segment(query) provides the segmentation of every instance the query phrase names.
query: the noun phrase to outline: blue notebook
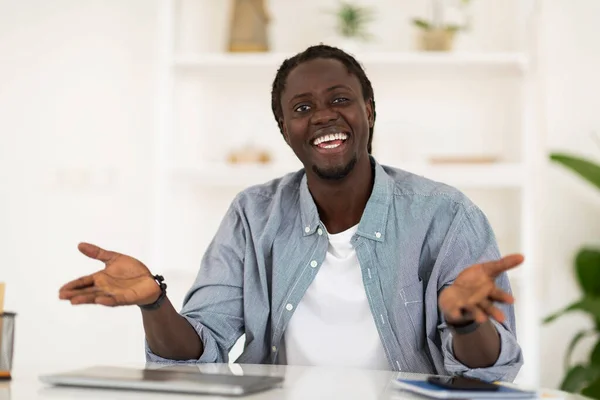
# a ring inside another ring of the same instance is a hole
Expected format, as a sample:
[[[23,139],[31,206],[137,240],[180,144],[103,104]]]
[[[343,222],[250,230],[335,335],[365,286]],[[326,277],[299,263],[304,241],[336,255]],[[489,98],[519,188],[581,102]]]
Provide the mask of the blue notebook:
[[[444,399],[529,399],[538,397],[536,391],[531,391],[519,389],[501,385],[497,391],[466,391],[447,389],[432,384],[424,380],[417,380],[403,379],[399,378],[394,381],[394,385],[399,389],[431,398]]]

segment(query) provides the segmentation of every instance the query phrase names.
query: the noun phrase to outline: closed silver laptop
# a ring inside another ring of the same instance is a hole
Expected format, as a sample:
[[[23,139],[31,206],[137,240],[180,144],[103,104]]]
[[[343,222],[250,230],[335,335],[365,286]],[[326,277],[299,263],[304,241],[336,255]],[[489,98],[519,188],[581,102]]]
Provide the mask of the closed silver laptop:
[[[178,393],[240,396],[279,387],[283,384],[284,378],[275,376],[238,375],[231,374],[211,373],[200,372],[197,368],[183,369],[175,369],[163,368],[157,369],[112,367],[108,366],[97,366],[66,372],[39,376],[41,381],[50,385],[113,389],[122,389]]]

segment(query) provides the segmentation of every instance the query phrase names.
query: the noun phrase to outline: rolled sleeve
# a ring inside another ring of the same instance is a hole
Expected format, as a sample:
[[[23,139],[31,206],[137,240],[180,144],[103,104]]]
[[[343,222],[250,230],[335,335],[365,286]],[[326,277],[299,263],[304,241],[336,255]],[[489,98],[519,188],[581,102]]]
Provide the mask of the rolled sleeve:
[[[485,368],[478,368],[472,369],[458,361],[454,355],[452,341],[452,335],[448,329],[442,329],[442,342],[444,357],[444,365],[449,374],[454,375],[462,375],[479,379],[490,382],[497,381],[512,382],[515,378],[523,362],[522,352],[518,344],[514,335],[501,324],[494,320],[492,320],[500,336],[501,342],[501,350],[498,359],[492,366]]]
[[[244,329],[243,284],[245,249],[245,222],[234,201],[223,219],[217,232],[204,255],[195,281],[185,297],[180,315],[184,317],[196,331],[203,345],[203,352],[198,359],[182,360],[173,360],[164,358],[152,352],[146,340],[145,345],[146,361],[156,363],[225,363],[229,361],[229,352],[238,339],[242,336]]]
[[[204,326],[196,320],[187,316],[183,315],[197,332],[203,344],[203,352],[199,359],[177,360],[167,359],[153,353],[149,346],[147,341],[145,341],[145,347],[146,361],[152,363],[179,364],[213,363],[221,363],[225,362],[226,357],[224,356],[215,339],[213,334]]]
[[[453,283],[460,272],[471,265],[501,258],[495,237],[487,218],[479,208],[472,206],[461,217],[454,235],[449,241],[446,252],[440,267],[440,273],[438,281],[438,294],[445,287]],[[499,381],[512,382],[517,375],[523,363],[522,351],[516,337],[516,319],[513,305],[499,303],[495,305],[505,314],[506,318],[502,324],[495,320],[491,319],[501,339],[501,347],[499,357],[492,366],[484,368],[470,368],[456,359],[453,349],[453,335],[440,314],[438,330],[441,338],[441,348],[444,358],[443,365],[449,375],[462,375],[489,381]],[[496,285],[508,293],[512,293],[508,275],[504,272],[496,280]]]

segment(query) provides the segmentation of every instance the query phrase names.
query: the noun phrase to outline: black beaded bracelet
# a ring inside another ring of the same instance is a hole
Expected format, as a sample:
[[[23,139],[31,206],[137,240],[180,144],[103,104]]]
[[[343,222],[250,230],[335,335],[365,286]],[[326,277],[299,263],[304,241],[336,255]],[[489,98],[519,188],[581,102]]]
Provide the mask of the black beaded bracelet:
[[[166,291],[167,285],[164,281],[164,277],[160,275],[154,275],[153,277],[158,284],[161,290],[161,294],[160,295],[156,301],[150,304],[143,305],[139,305],[140,308],[144,310],[153,310],[158,309],[166,297]]]

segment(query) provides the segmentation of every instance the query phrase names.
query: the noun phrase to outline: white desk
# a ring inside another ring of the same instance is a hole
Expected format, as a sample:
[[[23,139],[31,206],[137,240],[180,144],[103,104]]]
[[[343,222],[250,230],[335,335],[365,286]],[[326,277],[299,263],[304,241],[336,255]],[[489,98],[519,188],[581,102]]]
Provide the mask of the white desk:
[[[346,400],[405,399],[410,398],[407,394],[397,391],[390,382],[400,376],[425,379],[425,375],[408,374],[386,371],[377,371],[322,367],[274,366],[268,365],[245,365],[205,364],[196,366],[200,371],[239,374],[262,374],[285,377],[284,387],[238,398],[242,399],[279,400],[330,400],[341,399]],[[95,389],[61,388],[46,386],[34,375],[16,376],[9,383],[0,383],[0,400],[110,400],[200,399],[206,400],[226,397],[203,396]],[[567,400],[580,400],[584,397],[553,391],[545,391],[544,400],[562,399]],[[157,367],[149,363],[148,368]],[[144,367],[144,365],[137,365],[133,367]],[[229,400],[237,397],[228,397]]]

